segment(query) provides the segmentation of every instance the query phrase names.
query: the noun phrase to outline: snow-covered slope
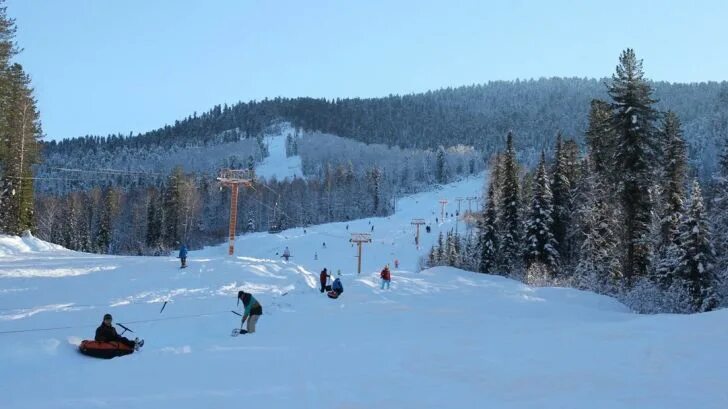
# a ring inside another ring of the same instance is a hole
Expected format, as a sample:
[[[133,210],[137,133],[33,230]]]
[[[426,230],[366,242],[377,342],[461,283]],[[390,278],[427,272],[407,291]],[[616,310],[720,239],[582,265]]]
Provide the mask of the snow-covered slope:
[[[0,238],[0,408],[212,408],[231,407],[290,408],[723,408],[728,402],[727,310],[692,316],[637,316],[613,299],[571,289],[532,288],[507,279],[444,268],[416,272],[417,258],[435,239],[438,232],[454,227],[453,220],[434,225],[439,199],[476,195],[482,187],[482,178],[475,178],[400,200],[395,216],[289,230],[277,235],[262,233],[239,237],[234,258],[226,255],[226,244],[190,253],[189,268],[180,271],[175,257],[109,257],[70,252],[29,238]],[[77,354],[75,344],[91,336],[106,311],[147,341],[143,352],[106,362]],[[229,311],[236,308],[235,293],[242,288],[254,292],[265,308],[256,334],[234,338],[228,335],[240,320]],[[319,269],[342,270],[345,291],[339,300],[329,300],[316,289]],[[348,241],[350,232],[372,231],[375,241],[365,246],[362,276],[355,274],[355,250]],[[423,233],[423,249],[415,250],[410,219],[421,216],[433,223],[433,234]],[[391,292],[378,289],[377,269],[397,258],[401,264],[394,272]],[[294,257],[286,263],[277,255],[288,245]]]
[[[273,134],[265,137],[265,142],[268,147],[269,155],[256,168],[256,175],[267,180],[275,177],[277,180],[290,179],[297,177],[302,177],[302,173],[301,160],[300,156],[296,156],[286,157],[286,139],[289,134],[294,134],[294,130],[289,123],[282,123],[277,127],[277,131]]]

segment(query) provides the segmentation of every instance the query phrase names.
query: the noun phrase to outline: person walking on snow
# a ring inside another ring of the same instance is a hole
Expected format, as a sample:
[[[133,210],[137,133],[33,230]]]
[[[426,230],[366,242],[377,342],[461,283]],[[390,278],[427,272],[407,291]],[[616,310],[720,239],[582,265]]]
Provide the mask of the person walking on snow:
[[[238,300],[243,302],[244,310],[241,325],[241,334],[251,334],[256,332],[256,325],[259,318],[263,313],[262,306],[252,295],[241,290],[238,293]],[[245,331],[242,327],[245,323],[247,319],[247,326]]]
[[[186,268],[186,263],[187,255],[188,251],[186,245],[182,244],[179,250],[179,253],[178,258],[180,259],[181,263],[181,268]]]
[[[286,262],[288,262],[291,255],[290,256],[290,251],[288,247],[286,246],[283,252],[283,254],[282,256]]]
[[[320,292],[323,293],[325,292],[326,288],[327,281],[330,275],[329,274],[326,268],[325,268],[321,271],[320,276],[320,283],[321,285]]]
[[[381,287],[382,290],[384,290],[385,286],[389,289],[390,289],[391,277],[391,273],[389,269],[389,265],[386,265],[382,271],[381,270],[380,276],[382,280]]]
[[[113,326],[112,321],[112,316],[108,313],[104,315],[101,325],[96,329],[95,336],[95,341],[100,342],[117,342],[137,350],[144,345],[144,341],[137,338],[133,341],[119,335]]]

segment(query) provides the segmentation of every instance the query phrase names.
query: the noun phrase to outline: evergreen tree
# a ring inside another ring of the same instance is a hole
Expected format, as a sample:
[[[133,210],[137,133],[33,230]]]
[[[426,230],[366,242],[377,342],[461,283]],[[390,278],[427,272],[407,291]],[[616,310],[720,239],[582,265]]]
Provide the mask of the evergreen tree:
[[[720,162],[720,170],[715,176],[715,191],[711,211],[711,225],[713,233],[714,247],[717,257],[716,263],[717,267],[717,275],[721,282],[721,294],[724,299],[728,298],[728,138],[726,138]]]
[[[499,206],[500,210],[500,218],[503,230],[501,234],[500,245],[500,252],[502,256],[503,270],[509,274],[516,272],[520,268],[521,246],[521,221],[520,212],[521,208],[519,178],[519,168],[513,143],[513,132],[508,132],[506,150],[502,160],[502,189],[501,202]]]
[[[709,311],[717,307],[717,299],[714,286],[715,282],[714,269],[715,256],[711,241],[711,232],[705,214],[702,194],[699,183],[695,180],[692,186],[690,201],[686,214],[682,221],[680,241],[680,245],[683,253],[680,262],[680,275],[683,280],[690,299],[690,306],[692,311]]]
[[[479,247],[481,251],[478,271],[485,274],[491,274],[496,272],[498,243],[497,239],[496,220],[497,215],[496,210],[497,203],[495,201],[495,190],[493,180],[488,186],[487,201],[485,204],[479,231]]]
[[[605,101],[594,98],[591,103],[588,119],[588,128],[586,132],[586,142],[589,149],[590,161],[592,168],[595,172],[603,177],[607,177],[609,181],[612,181],[612,173],[614,169],[613,163],[614,151],[616,140],[614,130],[611,124],[611,117],[612,113],[610,105]]]
[[[529,216],[526,222],[526,251],[525,255],[527,267],[537,263],[544,264],[552,275],[557,273],[560,258],[557,248],[557,243],[554,237],[553,228],[554,222],[552,217],[553,207],[552,202],[553,198],[550,188],[550,183],[545,166],[545,157],[543,151],[535,178],[532,202]]]
[[[615,158],[615,169],[613,173],[618,174],[625,229],[625,251],[623,271],[629,283],[635,278],[646,275],[651,255],[651,249],[648,236],[652,207],[648,192],[651,185],[654,155],[654,123],[657,112],[651,107],[656,101],[652,99],[652,87],[644,77],[642,61],[637,59],[633,49],[627,49],[621,54],[619,63],[608,87],[608,91],[613,100],[612,108],[613,112],[611,123],[616,135]]]
[[[105,189],[103,193],[101,214],[99,218],[97,219],[98,223],[96,230],[96,236],[95,245],[98,252],[106,254],[111,253],[111,246],[113,230],[113,222],[116,217],[118,210],[118,197],[116,191],[111,187]]]
[[[438,149],[436,157],[436,177],[437,183],[442,184],[448,183],[449,175],[449,171],[446,157],[444,148],[441,145]]]
[[[37,106],[30,83],[30,79],[19,64],[10,64],[10,58],[16,54],[14,39],[15,30],[14,21],[7,17],[5,7],[0,7],[0,232],[15,234],[35,228],[34,211],[34,182],[32,168],[40,159],[40,146],[41,130]]]
[[[563,145],[561,133],[558,133],[555,150],[555,162],[553,168],[553,178],[550,189],[553,196],[553,211],[551,215],[553,222],[551,227],[555,241],[559,247],[565,242],[567,227],[570,223],[571,209],[571,182],[568,177],[568,160]]]
[[[660,247],[665,249],[677,239],[679,223],[683,213],[684,191],[685,180],[687,171],[687,157],[685,141],[683,140],[680,122],[676,114],[670,111],[665,117],[661,135],[663,150],[663,172],[661,180],[662,200],[664,207],[661,222],[661,228]]]

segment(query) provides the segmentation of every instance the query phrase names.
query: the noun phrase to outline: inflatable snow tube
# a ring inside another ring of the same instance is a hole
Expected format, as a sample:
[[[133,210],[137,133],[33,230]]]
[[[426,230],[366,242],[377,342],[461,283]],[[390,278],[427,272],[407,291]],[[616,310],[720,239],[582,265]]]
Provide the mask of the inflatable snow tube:
[[[99,342],[91,340],[83,340],[79,346],[79,351],[83,354],[92,357],[104,359],[109,359],[130,354],[134,352],[133,348],[118,342]]]

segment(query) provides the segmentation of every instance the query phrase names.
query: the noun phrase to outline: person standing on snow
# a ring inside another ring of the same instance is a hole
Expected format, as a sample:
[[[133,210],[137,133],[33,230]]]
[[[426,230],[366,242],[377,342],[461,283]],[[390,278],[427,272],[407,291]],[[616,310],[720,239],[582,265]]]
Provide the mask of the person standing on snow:
[[[323,293],[325,292],[326,288],[327,281],[330,276],[326,268],[325,268],[321,271],[320,276],[320,281],[321,287],[320,292]]]
[[[282,256],[286,262],[289,261],[290,256],[290,251],[288,247],[286,246],[283,252],[283,254]]]
[[[100,342],[117,342],[137,350],[143,346],[144,341],[137,338],[133,341],[119,335],[112,324],[112,316],[109,314],[105,314],[101,325],[96,329],[95,336],[95,341]]]
[[[241,327],[247,321],[246,331],[241,329],[241,334],[251,334],[255,332],[258,319],[263,313],[262,306],[252,295],[241,290],[238,293],[238,300],[243,302],[244,312],[241,323]]]
[[[384,290],[385,286],[389,289],[390,289],[391,279],[391,273],[389,267],[389,265],[386,265],[382,271],[380,272],[380,276],[382,280],[381,287],[382,290]]]
[[[186,245],[182,244],[179,250],[179,253],[178,258],[180,259],[181,263],[181,268],[186,268],[186,263],[187,255],[188,251]]]

